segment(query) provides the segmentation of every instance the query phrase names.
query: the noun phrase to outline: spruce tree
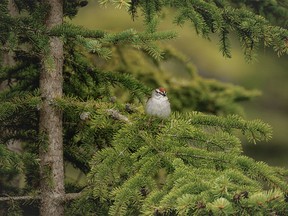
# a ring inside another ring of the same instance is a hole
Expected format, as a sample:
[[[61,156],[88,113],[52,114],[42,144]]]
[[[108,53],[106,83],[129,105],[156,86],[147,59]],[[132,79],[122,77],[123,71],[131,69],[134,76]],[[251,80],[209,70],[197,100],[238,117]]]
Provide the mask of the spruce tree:
[[[229,35],[234,32],[242,45],[245,58],[250,61],[260,46],[270,47],[279,55],[288,54],[288,38],[287,23],[276,21],[280,17],[287,17],[287,4],[283,1],[263,1],[255,5],[248,1],[213,0],[209,1],[197,0],[144,0],[121,1],[99,0],[102,5],[112,3],[119,7],[126,7],[134,20],[142,16],[146,28],[142,33],[131,29],[121,32],[108,32],[100,29],[92,30],[63,21],[65,17],[72,19],[80,8],[86,6],[88,2],[84,0],[5,0],[0,2],[0,46],[2,55],[8,55],[16,62],[12,65],[1,60],[0,79],[3,84],[0,94],[0,175],[0,206],[2,215],[39,215],[103,215],[288,215],[287,194],[287,170],[273,167],[244,156],[239,136],[240,132],[252,143],[271,139],[272,129],[260,120],[248,121],[242,118],[238,102],[254,97],[259,92],[199,77],[191,64],[186,64],[182,55],[158,42],[175,38],[177,33],[170,31],[160,32],[157,28],[161,13],[166,10],[173,10],[176,25],[183,25],[187,22],[193,22],[196,33],[208,39],[212,34],[218,34],[220,50],[225,57],[231,57]],[[168,86],[173,112],[170,118],[165,120],[147,117],[142,110],[145,100],[153,88],[161,85]],[[169,78],[162,67],[165,62],[181,64],[189,77],[179,84]],[[88,178],[85,185],[64,182],[64,162],[72,165]],[[25,178],[25,187],[21,188],[11,180],[20,175]],[[13,141],[21,144],[21,153],[11,151],[8,147]],[[11,5],[19,12],[11,14]],[[273,5],[273,12],[268,11],[269,5]],[[97,61],[90,61],[91,55]]]

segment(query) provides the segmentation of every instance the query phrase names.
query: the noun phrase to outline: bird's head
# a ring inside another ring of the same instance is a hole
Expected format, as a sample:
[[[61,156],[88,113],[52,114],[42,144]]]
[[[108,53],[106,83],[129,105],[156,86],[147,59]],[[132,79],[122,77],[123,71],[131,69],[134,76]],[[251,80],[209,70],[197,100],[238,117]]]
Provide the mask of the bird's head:
[[[159,97],[166,97],[167,96],[166,91],[166,89],[162,87],[158,87],[160,88],[155,89],[155,95]]]

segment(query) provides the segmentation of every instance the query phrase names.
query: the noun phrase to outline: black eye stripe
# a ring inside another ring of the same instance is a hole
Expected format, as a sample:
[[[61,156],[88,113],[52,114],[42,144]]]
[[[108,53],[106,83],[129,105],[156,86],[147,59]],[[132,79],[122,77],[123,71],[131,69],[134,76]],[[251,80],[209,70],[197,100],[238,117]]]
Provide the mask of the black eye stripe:
[[[156,92],[162,95],[165,95],[166,93],[166,91],[163,91],[163,92],[157,89],[156,88]]]

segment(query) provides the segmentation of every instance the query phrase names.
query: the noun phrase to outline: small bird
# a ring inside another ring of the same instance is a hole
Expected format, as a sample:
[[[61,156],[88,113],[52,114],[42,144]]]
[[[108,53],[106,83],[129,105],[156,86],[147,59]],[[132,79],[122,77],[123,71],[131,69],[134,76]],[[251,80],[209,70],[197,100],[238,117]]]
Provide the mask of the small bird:
[[[165,88],[161,87],[154,90],[153,91],[151,97],[148,99],[145,110],[148,115],[155,116],[162,118],[168,118],[171,112],[170,104],[167,96]]]

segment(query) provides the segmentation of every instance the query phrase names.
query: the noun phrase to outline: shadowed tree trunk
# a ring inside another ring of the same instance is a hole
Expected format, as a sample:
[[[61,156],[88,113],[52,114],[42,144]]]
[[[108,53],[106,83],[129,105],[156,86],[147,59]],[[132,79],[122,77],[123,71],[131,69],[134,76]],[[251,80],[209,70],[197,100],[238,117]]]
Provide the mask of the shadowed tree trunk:
[[[4,59],[2,59],[3,65],[9,66],[13,66],[15,63],[14,57],[14,53],[12,52],[4,51],[2,56],[0,56]],[[19,13],[14,1],[15,0],[8,0],[8,9],[9,13],[11,16],[15,16]],[[0,90],[3,90],[6,86],[7,88],[7,81],[2,81],[4,82],[0,83]],[[7,44],[4,44],[4,47],[7,47]]]
[[[4,51],[2,56],[3,58],[3,65],[6,66],[10,67],[15,65],[15,61],[14,59],[15,55],[13,52],[9,51]],[[8,0],[8,8],[9,14],[13,17],[14,17],[20,14],[19,13],[17,6],[15,4],[14,0]],[[21,143],[17,140],[10,140],[9,144],[7,146],[11,151],[18,152],[18,153],[22,151]],[[8,81],[6,80],[7,81],[3,81],[0,85],[0,91],[8,87]],[[18,177],[13,179],[13,183],[18,186],[19,186],[20,177],[18,175]],[[9,44],[5,44],[4,47],[7,47],[8,45]],[[10,82],[13,82],[13,80],[10,80]]]
[[[7,52],[3,52],[3,65],[8,66],[14,66],[15,64],[14,56],[15,56],[13,52],[11,52],[5,51]],[[8,10],[10,15],[14,17],[20,14],[19,13],[17,6],[15,4],[14,0],[9,0],[8,3]],[[22,151],[21,144],[19,141],[15,140],[11,141],[8,145],[8,148],[13,151],[16,152],[20,152]],[[9,81],[4,81],[0,86],[0,90],[5,89],[3,88],[7,87],[7,82]],[[18,184],[20,179],[19,178],[16,178],[15,183]],[[5,44],[4,46],[6,46]]]
[[[15,64],[14,55],[14,53],[8,52],[4,52],[3,55],[3,65],[6,65],[11,66]],[[19,13],[19,12],[15,4],[14,0],[8,0],[8,10],[10,15],[13,16],[13,17],[18,15]]]
[[[50,37],[49,46],[50,50],[48,55],[43,56],[41,60],[42,68],[40,78],[40,89],[42,100],[42,105],[40,111],[40,118],[39,127],[40,135],[44,140],[40,147],[40,155],[41,163],[40,161],[41,189],[41,199],[40,214],[43,216],[52,216],[64,215],[64,210],[63,201],[65,193],[64,188],[63,148],[62,125],[62,112],[53,107],[53,101],[57,98],[62,97],[62,88],[63,48],[62,41],[57,37]],[[46,25],[48,29],[53,27],[62,23],[63,17],[63,0],[43,0],[43,3],[48,3],[50,6],[50,12],[46,19]]]

